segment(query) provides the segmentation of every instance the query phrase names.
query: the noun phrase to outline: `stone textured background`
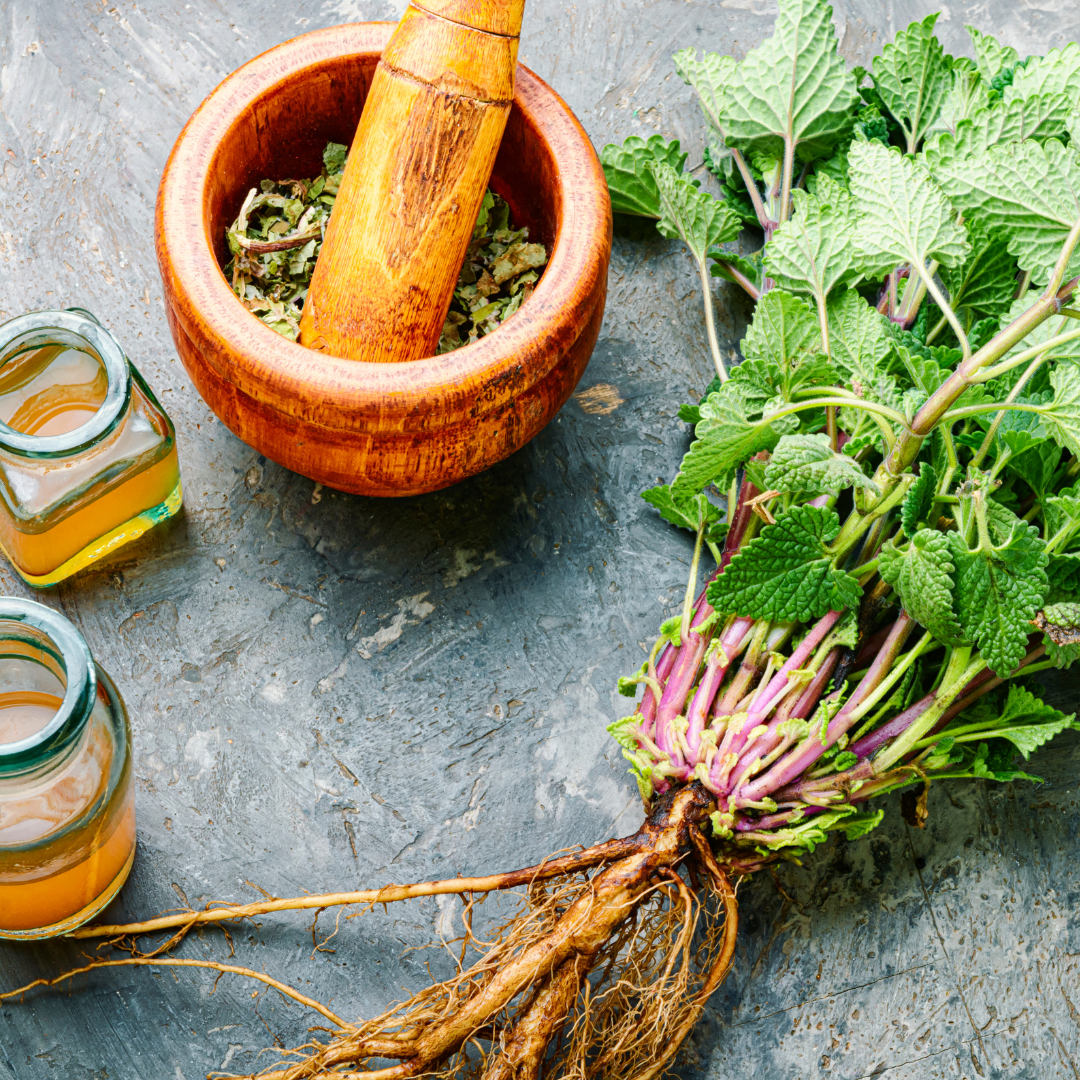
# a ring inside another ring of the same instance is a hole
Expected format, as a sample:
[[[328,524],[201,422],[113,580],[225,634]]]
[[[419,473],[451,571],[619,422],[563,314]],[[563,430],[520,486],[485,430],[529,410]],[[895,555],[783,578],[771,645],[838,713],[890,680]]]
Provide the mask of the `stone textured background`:
[[[622,713],[614,680],[640,663],[645,642],[682,596],[689,545],[636,497],[641,488],[672,475],[687,437],[674,412],[710,378],[699,299],[688,255],[663,239],[616,238],[606,325],[577,397],[536,441],[488,474],[433,496],[386,502],[338,495],[261,459],[217,423],[187,382],[166,328],[152,243],[152,210],[159,173],[183,121],[224,75],[261,50],[303,31],[344,21],[398,17],[402,2],[319,0],[0,0],[0,318],[43,307],[88,306],[112,328],[170,411],[178,427],[187,511],[116,561],[45,596],[77,623],[126,698],[135,725],[140,849],[131,880],[111,914],[141,916],[184,903],[255,899],[253,884],[280,896],[526,865],[561,847],[633,830],[640,804],[604,724]],[[1059,751],[1034,760],[1045,787],[936,786],[927,831],[909,833],[891,804],[887,824],[862,843],[834,842],[807,862],[743,886],[741,943],[735,968],[679,1062],[684,1080],[987,1077],[1080,1079],[1080,928],[1075,909],[1078,740],[1066,736]],[[165,969],[104,972],[0,1010],[0,1077],[24,1079],[193,1080],[213,1070],[242,1073],[272,1061],[260,1049],[302,1041],[311,1017],[236,978]],[[775,7],[767,0],[529,0],[521,58],[568,99],[597,145],[632,134],[678,136],[700,163],[701,123],[669,55],[687,44],[743,55],[769,32]],[[314,953],[306,915],[277,916],[236,935],[237,962],[279,975],[351,1015],[369,1015],[427,978],[423,963],[439,956],[403,950],[453,932],[457,904],[424,900],[347,923],[326,951]],[[968,52],[965,21],[996,32],[1026,55],[1077,38],[1080,11],[1065,0],[992,1],[943,7],[939,27],[947,49]],[[927,0],[847,1],[835,10],[845,56],[856,64],[933,5]],[[0,984],[6,988],[74,964],[82,953],[69,943],[0,949]],[[733,350],[745,327],[746,304],[719,287],[723,341]],[[186,944],[186,955],[224,956],[224,938],[211,932]],[[1058,704],[1078,697],[1063,678],[1050,691]],[[0,567],[4,592],[27,593],[6,567]]]

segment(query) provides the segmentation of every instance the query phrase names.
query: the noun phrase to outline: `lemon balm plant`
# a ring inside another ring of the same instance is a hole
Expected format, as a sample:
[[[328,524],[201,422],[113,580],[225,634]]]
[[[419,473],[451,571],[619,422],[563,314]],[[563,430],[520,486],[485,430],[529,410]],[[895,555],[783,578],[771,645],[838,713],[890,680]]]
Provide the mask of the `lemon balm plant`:
[[[1080,271],[1080,163],[1072,139],[1080,133],[1080,46],[1029,59],[972,29],[975,61],[945,55],[929,18],[901,33],[866,70],[849,71],[839,56],[829,7],[820,0],[782,0],[773,36],[741,60],[684,50],[674,62],[702,103],[709,134],[706,162],[724,197],[708,195],[688,173],[678,144],[632,138],[602,154],[616,211],[654,218],[661,233],[685,241],[700,272],[715,379],[703,401],[681,410],[694,435],[677,476],[644,496],[665,518],[696,537],[683,613],[664,624],[645,664],[619,684],[637,706],[610,728],[632,764],[648,815],[639,832],[511,873],[184,912],[134,924],[83,929],[131,952],[87,965],[197,965],[258,979],[319,1012],[332,1027],[259,1074],[277,1080],[336,1077],[651,1078],[662,1074],[730,964],[738,916],[731,880],[781,859],[800,859],[836,831],[858,839],[882,820],[874,797],[909,787],[913,821],[925,818],[928,785],[951,777],[1026,780],[1023,760],[1074,722],[1038,699],[1033,674],[1072,662],[1080,650],[1080,367],[1080,308],[1072,305]],[[371,1021],[352,1022],[262,972],[167,954],[191,928],[290,909],[397,902],[443,893],[466,898],[456,972]],[[711,275],[735,281],[756,303],[738,367],[725,369],[712,317]],[[502,927],[473,934],[474,905],[490,891],[521,889],[521,911]],[[730,247],[746,226],[762,241],[751,255]],[[172,934],[149,953],[135,939],[158,931]]]

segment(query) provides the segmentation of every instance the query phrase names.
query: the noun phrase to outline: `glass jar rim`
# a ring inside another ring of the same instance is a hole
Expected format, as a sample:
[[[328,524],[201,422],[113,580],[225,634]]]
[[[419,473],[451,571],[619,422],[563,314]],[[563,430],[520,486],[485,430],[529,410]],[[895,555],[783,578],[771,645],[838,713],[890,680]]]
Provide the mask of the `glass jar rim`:
[[[131,377],[127,358],[114,336],[88,311],[76,307],[64,310],[46,310],[27,313],[0,325],[0,371],[15,350],[22,351],[51,344],[68,344],[78,349],[79,341],[57,341],[57,333],[78,339],[96,353],[106,371],[107,389],[105,399],[92,417],[80,426],[64,434],[40,436],[19,432],[0,420],[0,446],[25,456],[48,457],[73,454],[89,448],[113,427],[131,399]]]
[[[40,603],[15,597],[0,597],[0,642],[19,634],[2,628],[4,623],[22,624],[36,631],[45,638],[48,650],[65,671],[66,687],[61,706],[46,726],[34,734],[17,742],[0,744],[0,774],[37,765],[67,748],[77,737],[87,722],[98,690],[95,665],[85,640],[72,623],[61,614]],[[44,644],[36,638],[30,643],[40,648]]]

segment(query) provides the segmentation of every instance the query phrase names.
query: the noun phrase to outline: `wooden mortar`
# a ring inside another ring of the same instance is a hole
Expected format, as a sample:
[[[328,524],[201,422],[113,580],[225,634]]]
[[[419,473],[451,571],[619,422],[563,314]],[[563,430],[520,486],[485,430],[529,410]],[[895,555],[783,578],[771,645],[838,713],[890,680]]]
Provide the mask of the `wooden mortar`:
[[[439,489],[492,466],[531,439],[559,410],[583,373],[602,324],[611,240],[611,207],[602,170],[585,132],[559,96],[525,67],[518,65],[514,101],[490,185],[510,203],[512,219],[549,247],[550,260],[530,300],[496,332],[450,354],[402,363],[364,363],[313,352],[278,335],[244,308],[220,270],[227,258],[224,229],[234,220],[246,192],[262,179],[318,175],[326,142],[350,143],[380,54],[395,24],[351,24],[310,33],[271,49],[226,78],[193,115],[177,140],[160,183],[156,214],[156,242],[170,328],[186,369],[206,403],[233,432],[268,458],[330,487],[363,494],[401,496]]]

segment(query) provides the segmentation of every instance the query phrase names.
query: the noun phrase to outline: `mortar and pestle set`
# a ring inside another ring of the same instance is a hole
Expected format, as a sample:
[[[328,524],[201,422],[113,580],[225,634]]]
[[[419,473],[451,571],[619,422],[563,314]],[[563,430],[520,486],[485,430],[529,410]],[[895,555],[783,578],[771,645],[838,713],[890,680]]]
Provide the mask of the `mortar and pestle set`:
[[[195,112],[174,146],[158,191],[156,242],[170,326],[183,363],[204,400],[235,434],[274,461],[335,489],[374,495],[408,495],[444,488],[503,459],[535,435],[563,405],[583,372],[601,328],[611,241],[611,210],[603,172],[585,132],[559,97],[516,60],[524,0],[414,0],[399,24],[357,24],[312,33],[273,48],[229,76]],[[101,559],[178,511],[182,501],[175,433],[167,414],[111,334],[87,311],[24,314],[0,327],[0,546],[29,585],[49,586]],[[127,879],[136,847],[131,730],[124,702],[74,626],[46,605],[0,597],[0,939],[35,940],[70,932],[105,908]],[[299,345],[283,338],[244,307],[223,274],[226,229],[250,188],[264,177],[313,175],[328,142],[353,144],[302,310]],[[534,291],[507,321],[485,337],[443,356],[435,352],[487,186],[507,202],[511,218],[546,246],[549,260]]]
[[[332,488],[369,495],[402,496],[437,490],[484,470],[525,444],[555,415],[580,379],[596,341],[603,314],[611,239],[610,203],[602,170],[585,131],[558,95],[516,60],[524,0],[414,0],[399,24],[353,24],[310,33],[271,49],[227,77],[192,116],[173,149],[159,188],[155,238],[170,327],[183,363],[203,399],[237,436],[274,461]],[[225,232],[248,190],[264,177],[317,175],[323,148],[331,140],[353,146],[303,312],[299,345],[284,339],[244,309],[224,276]],[[547,246],[550,259],[534,292],[520,310],[494,333],[447,355],[433,356],[486,185],[508,202],[513,221]]]

